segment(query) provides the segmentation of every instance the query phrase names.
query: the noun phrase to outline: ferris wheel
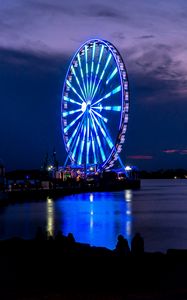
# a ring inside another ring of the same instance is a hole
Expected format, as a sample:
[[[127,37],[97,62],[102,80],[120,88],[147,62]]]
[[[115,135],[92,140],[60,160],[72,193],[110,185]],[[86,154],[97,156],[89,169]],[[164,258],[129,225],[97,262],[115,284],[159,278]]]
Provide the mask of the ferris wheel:
[[[96,164],[98,169],[108,169],[114,166],[115,161],[119,158],[119,154],[125,141],[125,136],[127,128],[129,108],[129,93],[127,72],[122,57],[116,48],[108,41],[97,39],[93,39],[85,42],[77,51],[74,55],[69,66],[65,79],[62,95],[61,110],[61,121],[63,138],[68,157],[73,165],[84,166],[90,167]]]

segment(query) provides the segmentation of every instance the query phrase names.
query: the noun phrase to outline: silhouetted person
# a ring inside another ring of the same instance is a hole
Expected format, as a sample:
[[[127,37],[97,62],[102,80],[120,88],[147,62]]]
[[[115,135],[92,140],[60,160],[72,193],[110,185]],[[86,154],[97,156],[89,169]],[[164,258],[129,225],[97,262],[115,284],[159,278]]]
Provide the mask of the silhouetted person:
[[[137,255],[142,255],[144,252],[144,240],[142,236],[141,237],[140,233],[136,233],[133,238],[131,242],[131,250],[132,254]]]
[[[68,243],[72,245],[75,243],[75,239],[72,233],[68,233],[67,238]]]
[[[75,239],[72,233],[68,233],[67,237],[66,238],[66,250],[70,255],[70,253],[74,253],[75,249],[76,251],[76,246]]]
[[[130,250],[127,239],[123,237],[124,236],[120,234],[119,236],[118,234],[118,239],[115,250],[116,252],[116,253],[120,254],[127,255],[130,253]]]
[[[63,235],[61,230],[58,230],[58,231],[55,237],[55,240],[59,242],[63,242],[65,240],[65,236]]]

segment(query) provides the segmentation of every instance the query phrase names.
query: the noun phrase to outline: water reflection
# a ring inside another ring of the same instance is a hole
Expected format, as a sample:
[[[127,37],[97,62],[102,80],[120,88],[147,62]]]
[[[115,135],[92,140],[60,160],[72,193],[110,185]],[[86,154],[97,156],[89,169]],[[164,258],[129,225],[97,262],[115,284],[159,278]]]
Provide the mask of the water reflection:
[[[130,246],[132,235],[132,201],[131,203],[133,195],[132,192],[132,190],[125,190],[125,195],[124,195],[126,203],[126,237],[129,243]]]
[[[38,225],[54,235],[60,228],[65,235],[72,231],[77,241],[99,246],[104,246],[113,249],[117,243],[117,234],[122,234],[130,241],[135,232],[140,232],[144,238],[146,251],[165,251],[169,248],[180,248],[187,249],[187,180],[142,180],[141,186],[141,190],[127,190],[123,192],[99,193],[92,193],[68,196],[55,201],[49,198],[46,203],[45,201],[29,202],[22,204],[9,205],[0,210],[0,239],[5,239],[13,236],[17,236],[29,239],[35,236]]]
[[[57,209],[60,213],[62,219],[61,228],[62,232],[66,235],[70,232],[73,233],[77,241],[88,243],[95,246],[105,246],[111,249],[114,249],[117,241],[118,234],[123,234],[127,238],[130,244],[131,237],[132,217],[130,200],[132,197],[131,191],[126,191],[124,199],[120,193],[89,193],[82,195],[74,195],[65,197],[64,200],[56,202]]]
[[[93,239],[94,229],[94,209],[93,204],[94,206],[93,200],[94,202],[94,194],[92,193],[91,192],[89,196],[90,204],[90,237],[91,241]]]
[[[48,197],[47,200],[46,204],[47,206],[46,213],[47,211],[46,222],[46,230],[48,234],[48,236],[54,236],[54,202],[52,198]]]

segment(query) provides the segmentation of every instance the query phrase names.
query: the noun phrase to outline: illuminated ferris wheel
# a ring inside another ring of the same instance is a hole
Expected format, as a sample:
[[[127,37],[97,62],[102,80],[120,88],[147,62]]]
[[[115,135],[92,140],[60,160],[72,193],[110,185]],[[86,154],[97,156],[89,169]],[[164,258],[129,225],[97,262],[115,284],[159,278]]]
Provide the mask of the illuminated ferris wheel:
[[[125,138],[127,128],[129,107],[129,100],[128,79],[125,66],[121,56],[118,51],[110,42],[98,39],[93,39],[84,43],[77,51],[73,57],[67,72],[62,93],[61,114],[62,133],[68,157],[74,165],[91,167],[89,166],[97,165],[98,169],[107,169],[113,167],[115,162],[119,157]]]

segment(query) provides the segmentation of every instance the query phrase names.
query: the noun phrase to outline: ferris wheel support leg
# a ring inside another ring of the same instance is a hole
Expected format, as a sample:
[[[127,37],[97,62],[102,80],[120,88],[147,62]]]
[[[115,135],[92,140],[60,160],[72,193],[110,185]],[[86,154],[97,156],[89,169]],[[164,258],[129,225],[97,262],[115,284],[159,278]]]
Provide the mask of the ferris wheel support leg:
[[[118,159],[122,168],[126,168],[125,167],[118,153]]]
[[[64,166],[65,168],[67,166],[68,158],[69,160],[69,155],[67,155],[67,157],[65,161]]]
[[[125,167],[118,153],[118,159],[122,168],[124,169],[126,175],[127,177],[127,172],[125,171]]]

